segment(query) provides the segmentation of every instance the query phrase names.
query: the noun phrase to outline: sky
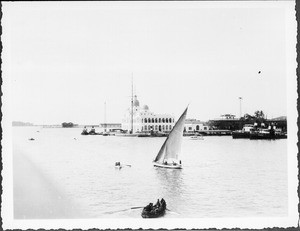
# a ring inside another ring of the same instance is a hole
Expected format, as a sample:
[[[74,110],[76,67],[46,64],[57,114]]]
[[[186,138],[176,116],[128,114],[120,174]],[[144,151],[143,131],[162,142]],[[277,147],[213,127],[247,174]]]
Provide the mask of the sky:
[[[203,1],[205,2],[45,2],[3,2],[3,19],[4,53],[5,81],[10,81],[11,105],[12,120],[17,121],[31,122],[35,124],[60,124],[65,121],[81,124],[98,124],[104,122],[104,105],[106,101],[106,122],[120,122],[126,110],[130,105],[131,89],[131,80],[133,77],[134,93],[138,96],[141,106],[147,104],[152,112],[160,114],[168,113],[178,118],[189,103],[188,117],[206,121],[228,113],[240,116],[240,96],[242,114],[252,114],[257,110],[263,110],[268,118],[287,115],[287,60],[289,55],[287,51],[286,6],[293,2],[234,2],[230,4]]]

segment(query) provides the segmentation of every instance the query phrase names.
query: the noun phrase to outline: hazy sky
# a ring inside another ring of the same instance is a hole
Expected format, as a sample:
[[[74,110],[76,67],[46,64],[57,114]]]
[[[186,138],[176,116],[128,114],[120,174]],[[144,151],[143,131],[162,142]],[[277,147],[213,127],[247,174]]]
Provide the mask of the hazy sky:
[[[205,120],[216,118],[225,113],[240,114],[239,101],[238,97],[242,97],[242,112],[252,114],[256,110],[263,110],[269,118],[287,114],[286,65],[287,54],[286,49],[286,15],[285,6],[294,2],[234,2],[230,4],[211,2],[34,2],[21,3],[14,2],[3,2],[3,16],[4,50],[10,59],[3,60],[9,70],[4,77],[12,83],[11,95],[12,99],[12,119],[40,124],[59,124],[65,121],[70,121],[81,124],[102,123],[104,116],[104,102],[107,102],[107,122],[120,122],[125,111],[130,106],[131,84],[132,72],[135,90],[141,105],[147,104],[154,113],[171,113],[177,118],[189,102],[188,118],[195,118]]]

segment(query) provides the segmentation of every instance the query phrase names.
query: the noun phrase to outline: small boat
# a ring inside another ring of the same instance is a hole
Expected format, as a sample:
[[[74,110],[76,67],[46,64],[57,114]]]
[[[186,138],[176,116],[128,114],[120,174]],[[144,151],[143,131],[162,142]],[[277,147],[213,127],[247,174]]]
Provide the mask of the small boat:
[[[148,133],[144,132],[142,133],[138,133],[138,135],[136,136],[141,137],[151,137],[151,133]]]
[[[153,204],[151,203],[145,207],[143,209],[141,215],[144,218],[156,218],[160,217],[164,215],[166,210],[166,203],[164,199],[162,197],[161,201],[157,200],[159,201],[153,206]]]
[[[122,167],[120,163],[121,162],[115,162],[115,168],[117,169],[121,169]]]
[[[28,139],[31,141],[32,141],[36,140],[33,138]]]
[[[119,162],[115,162],[115,167],[116,169],[120,169],[124,167],[131,167],[131,165],[127,164],[120,165],[122,164]]]
[[[176,123],[163,144],[155,159],[153,162],[155,167],[167,168],[176,169],[182,169],[181,160],[179,160],[178,156],[181,150],[181,145],[183,137],[183,133],[186,116],[188,107],[187,107]]]
[[[203,140],[204,139],[202,135],[193,135],[195,136],[191,136],[190,139],[193,140]]]

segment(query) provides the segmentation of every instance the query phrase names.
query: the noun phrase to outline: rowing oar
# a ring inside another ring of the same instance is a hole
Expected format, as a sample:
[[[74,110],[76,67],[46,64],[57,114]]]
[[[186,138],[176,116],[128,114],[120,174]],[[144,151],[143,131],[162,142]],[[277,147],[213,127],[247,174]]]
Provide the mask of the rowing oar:
[[[137,207],[132,207],[128,209],[118,210],[117,211],[105,212],[108,214],[113,214],[114,213],[127,211],[131,209],[137,209],[144,208],[144,206],[135,206]],[[166,209],[166,210],[172,213],[174,213],[180,215],[179,213],[175,212],[172,211],[167,208]]]
[[[125,209],[114,211],[104,212],[107,214],[111,214],[121,212],[127,211],[132,209],[136,209],[143,208],[145,207],[130,207],[132,208]]]
[[[131,207],[131,209],[135,209],[144,208],[144,205],[143,207],[139,206],[141,207]]]
[[[166,210],[172,213],[174,213],[178,215],[181,215],[179,213],[169,210],[171,209],[166,208]],[[145,207],[133,207],[130,209],[136,209],[143,208]]]

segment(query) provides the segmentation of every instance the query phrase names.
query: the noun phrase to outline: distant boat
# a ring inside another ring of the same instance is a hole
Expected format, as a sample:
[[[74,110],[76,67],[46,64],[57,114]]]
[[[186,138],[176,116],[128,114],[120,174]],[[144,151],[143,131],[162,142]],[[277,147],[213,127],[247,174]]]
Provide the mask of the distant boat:
[[[246,124],[246,126],[245,124],[242,130],[233,131],[232,133],[232,137],[233,139],[246,138],[250,138],[250,134],[254,129],[254,125],[250,124]]]
[[[203,138],[204,140],[203,135],[193,135],[195,136],[190,136],[190,139],[193,140],[203,140]]]
[[[181,149],[181,145],[183,137],[183,133],[186,116],[188,107],[187,107],[176,123],[172,130],[169,134],[161,148],[154,161],[154,166],[158,167],[176,169],[180,169],[182,168],[181,161],[178,157],[180,153]]]

